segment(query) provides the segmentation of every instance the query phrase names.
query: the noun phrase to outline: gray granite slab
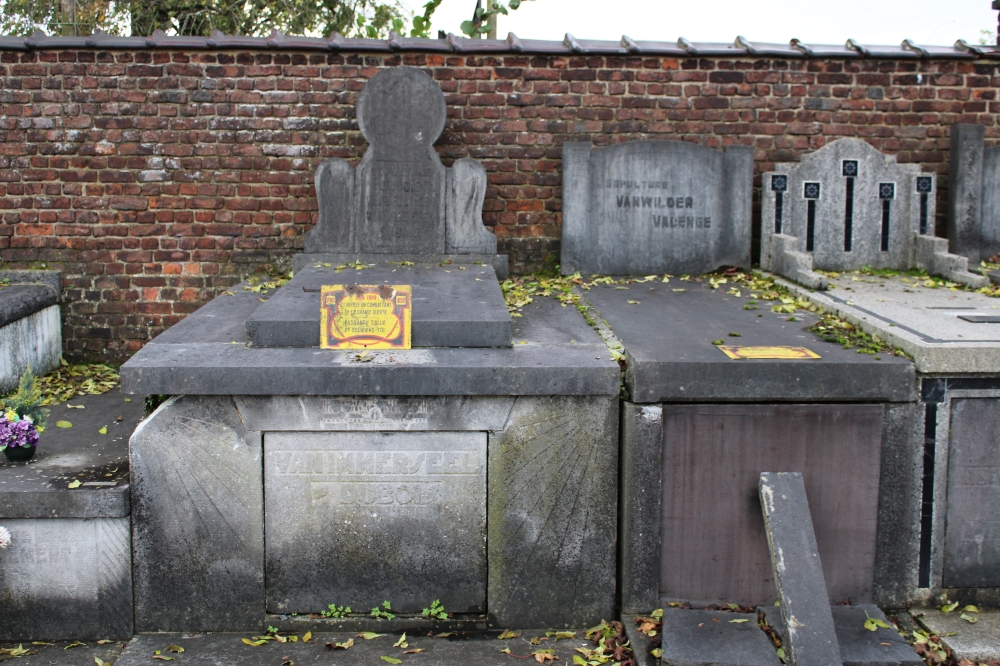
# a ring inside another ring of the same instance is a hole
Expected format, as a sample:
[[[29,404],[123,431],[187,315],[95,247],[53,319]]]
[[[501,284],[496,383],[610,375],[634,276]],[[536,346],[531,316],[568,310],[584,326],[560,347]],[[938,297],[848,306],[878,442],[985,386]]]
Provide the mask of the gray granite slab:
[[[662,515],[663,441],[663,415],[661,405],[639,405],[623,401],[621,419],[620,538],[619,591],[623,613],[647,613],[659,606]]]
[[[264,614],[264,544],[261,433],[245,430],[231,397],[185,396],[169,399],[138,427],[130,441],[133,532],[133,571],[135,590],[135,622],[137,631],[260,630]]]
[[[774,171],[763,174],[761,266],[770,271],[772,260],[772,234],[785,234],[799,239],[800,249],[812,258],[812,268],[833,271],[858,269],[864,267],[907,269],[913,265],[914,235],[934,235],[936,178],[932,172],[922,173],[919,164],[897,164],[895,156],[884,154],[862,139],[842,138],[831,142],[815,152],[804,155],[799,163],[775,163]]]
[[[994,315],[1000,312],[1000,300],[973,291],[926,287],[920,277],[903,275],[886,277],[857,274],[843,274],[830,280],[832,289],[824,292],[814,292],[789,283],[784,283],[794,294],[844,318],[871,335],[876,335],[911,355],[917,371],[923,373],[1000,373],[1000,324],[970,322],[959,318],[964,314]]]
[[[981,125],[957,124],[952,126],[950,139],[949,196],[946,232],[951,252],[967,257],[971,265],[975,266],[1000,252],[1000,150],[997,146],[985,147],[985,127]]]
[[[393,633],[371,640],[364,640],[351,633],[330,633],[314,634],[310,642],[279,643],[274,641],[259,647],[248,646],[240,641],[249,634],[152,634],[136,636],[116,662],[116,666],[146,666],[154,652],[172,644],[183,646],[185,653],[175,656],[176,662],[198,666],[274,666],[287,659],[298,666],[309,664],[348,666],[368,666],[385,664],[381,656],[400,659],[404,664],[444,666],[508,666],[513,662],[535,663],[531,652],[551,649],[559,664],[571,663],[577,647],[594,648],[592,642],[579,639],[541,642],[538,646],[528,643],[531,637],[545,638],[545,629],[531,632],[525,631],[520,637],[501,641],[497,639],[498,634],[464,633],[441,639],[411,632],[407,634],[408,649],[423,651],[405,655],[402,647],[392,647],[401,634]],[[345,642],[352,637],[354,642],[350,649],[326,650],[325,643]],[[500,650],[510,648],[510,655]]]
[[[865,628],[865,623],[869,618],[877,619],[889,624],[885,614],[874,604],[861,604],[863,605],[833,606],[831,609],[841,657],[844,666],[921,666],[924,662],[896,629],[879,627],[874,632]],[[758,613],[764,614],[769,623],[783,639],[787,634],[779,607],[758,607]]]
[[[584,295],[623,343],[627,354],[626,384],[634,402],[754,400],[769,401],[911,401],[917,395],[913,364],[901,358],[882,354],[880,361],[818,338],[806,328],[817,319],[814,314],[801,310],[795,313],[796,322],[770,311],[770,301],[753,302],[750,292],[744,288],[739,296],[728,294],[726,287],[711,289],[707,280],[684,282],[674,279],[669,283],[636,283],[622,289],[605,285],[593,287]],[[821,359],[795,360],[731,360],[712,341],[722,338],[727,345],[804,346],[820,355]]]
[[[699,603],[768,604],[778,597],[757,492],[760,473],[779,468],[802,473],[808,484],[811,513],[823,562],[827,603],[872,599],[878,523],[880,460],[883,432],[883,407],[879,405],[849,404],[831,405],[706,404],[662,406],[662,546],[658,560],[659,586],[663,600],[679,599]]]
[[[0,518],[118,518],[129,516],[129,484],[128,439],[142,417],[143,399],[137,396],[128,403],[117,388],[100,395],[77,396],[67,402],[50,407],[49,427],[42,433],[35,456],[28,463],[10,463],[0,455]],[[55,428],[57,419],[72,422],[73,428]],[[80,488],[69,489],[68,484],[75,479],[81,482]],[[108,427],[106,436],[98,432],[102,427]],[[67,404],[84,408],[78,409],[67,408]]]
[[[356,169],[340,157],[324,161],[317,170],[315,180],[320,212],[319,222],[306,236],[306,254],[335,253],[403,254],[410,258],[421,255],[461,254],[468,255],[496,255],[497,238],[482,225],[482,209],[487,183],[484,167],[468,157],[457,160],[450,169],[444,166],[433,146],[444,128],[446,110],[444,94],[432,78],[422,70],[406,67],[384,69],[367,81],[357,99],[357,124],[370,146]]]
[[[21,641],[67,639],[80,640],[130,637],[133,631],[129,517],[117,518],[87,518],[3,519],[2,523],[11,533],[11,545],[0,554],[0,600],[0,639]]]
[[[968,398],[952,400],[951,407],[947,476],[947,496],[942,585],[947,588],[969,588],[1000,587],[1000,515],[996,509],[1000,504],[1000,398]]]
[[[525,628],[544,624],[551,627],[591,626],[614,615],[615,606],[616,537],[617,533],[618,396],[517,398],[505,429],[489,436],[488,543],[489,570],[488,610],[494,626]]]
[[[12,285],[0,287],[0,327],[32,314],[57,303],[57,293],[49,287],[44,285],[35,285],[13,284]]]
[[[1000,660],[1000,608],[982,608],[974,615],[979,619],[973,624],[961,618],[962,611],[956,611],[945,613],[936,608],[914,608],[909,612],[925,629],[939,635],[943,643],[952,649],[957,660],[967,659],[976,663]]]
[[[436,266],[396,266],[384,264],[360,270],[352,269],[336,270],[332,267],[308,268],[301,270],[253,313],[246,321],[248,341],[254,347],[320,347],[320,290],[323,285],[387,284],[409,285],[413,287],[411,328],[413,347],[508,347],[511,343],[511,318],[492,267],[476,264]]]
[[[669,608],[664,611],[662,632],[663,646],[662,664],[672,666],[777,666],[782,663],[768,637],[758,626],[755,614]]]
[[[264,463],[267,608],[272,613],[318,613],[333,603],[364,611],[389,600],[395,612],[419,613],[437,598],[450,613],[483,612],[486,604],[486,432],[332,433],[266,433]]]
[[[802,475],[794,472],[764,473],[760,475],[760,497],[775,578],[781,603],[781,612],[787,632],[786,651],[787,663],[793,666],[828,666],[842,663],[838,642],[828,601],[828,595]]]
[[[634,141],[593,149],[589,143],[567,142],[563,147],[563,227],[561,265],[563,273],[640,274],[664,272],[702,274],[726,264],[750,268],[751,198],[753,160],[751,148],[729,146],[722,152],[684,141]]]
[[[235,401],[245,425],[251,430],[272,431],[472,431],[501,430],[506,422],[514,401],[512,397],[466,396],[385,397],[381,396],[234,396]]]
[[[121,367],[124,391],[145,394],[287,395],[617,395],[620,371],[601,339],[574,308],[563,307],[554,299],[540,297],[523,309],[523,317],[513,321],[513,348],[427,349],[371,352],[359,361],[357,353],[304,348],[248,348],[241,324],[260,304],[257,294],[236,287],[232,296],[222,295],[145,346]]]

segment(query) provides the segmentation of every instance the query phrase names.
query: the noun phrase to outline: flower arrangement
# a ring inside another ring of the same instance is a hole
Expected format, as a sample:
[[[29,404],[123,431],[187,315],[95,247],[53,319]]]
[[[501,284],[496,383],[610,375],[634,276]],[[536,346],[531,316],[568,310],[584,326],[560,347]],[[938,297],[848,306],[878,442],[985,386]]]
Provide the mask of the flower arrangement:
[[[0,417],[0,448],[10,460],[27,460],[32,456],[39,439],[39,433],[43,431],[48,410],[41,407],[42,396],[35,377],[29,367],[21,377],[18,390],[5,400],[6,408]]]

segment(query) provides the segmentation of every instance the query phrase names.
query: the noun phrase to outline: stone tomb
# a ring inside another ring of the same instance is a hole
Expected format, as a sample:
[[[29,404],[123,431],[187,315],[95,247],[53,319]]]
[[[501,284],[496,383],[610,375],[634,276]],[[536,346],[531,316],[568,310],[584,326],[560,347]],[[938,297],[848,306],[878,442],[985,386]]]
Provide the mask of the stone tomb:
[[[986,147],[984,141],[986,127],[980,125],[955,124],[951,127],[949,181],[949,203],[947,223],[947,235],[952,253],[966,257],[974,267],[1000,252],[1000,146]]]
[[[625,289],[600,285],[584,293],[595,319],[603,319],[625,350],[627,400],[623,403],[620,592],[623,613],[646,613],[673,600],[707,603],[772,604],[777,595],[757,493],[759,474],[776,468],[799,472],[806,478],[830,602],[853,601],[892,603],[917,562],[922,448],[916,431],[922,415],[917,409],[913,365],[903,358],[883,356],[878,359],[819,340],[807,329],[816,316],[800,310],[793,317],[771,312],[766,301],[757,301],[744,284],[738,296],[703,280],[633,283]],[[722,338],[726,345],[806,347],[822,358],[732,360],[712,342]]]
[[[57,271],[0,271],[0,286],[0,300],[0,395],[17,388],[20,377],[29,365],[38,376],[58,367],[62,352],[61,319],[58,303],[61,292],[61,273]]]
[[[563,222],[561,265],[563,274],[578,272],[617,275],[659,273],[702,274],[723,266],[750,267],[750,244],[753,159],[751,147],[727,147],[723,152],[682,141],[636,141],[595,149],[589,143],[569,142],[563,145]]]
[[[900,591],[907,601],[922,601],[943,593],[974,602],[993,604],[1000,594],[1000,532],[993,507],[1000,496],[996,442],[1000,434],[1000,308],[999,300],[971,290],[950,290],[925,287],[923,281],[905,276],[841,276],[830,281],[838,288],[818,293],[791,284],[793,293],[853,323],[862,330],[900,348],[913,357],[919,383],[921,417],[918,433],[922,440],[924,480],[918,492],[921,505],[920,522],[908,539],[917,539],[919,560]]]
[[[933,173],[921,173],[918,165],[897,163],[895,157],[883,154],[861,139],[845,138],[834,141],[815,152],[805,155],[800,163],[778,163],[773,171],[763,175],[761,267],[813,288],[826,288],[827,279],[813,270],[836,271],[856,270],[868,266],[879,269],[901,269],[920,268],[955,281],[977,286],[985,285],[985,278],[968,273],[965,259],[947,253],[947,241],[934,237],[936,179]]]
[[[246,322],[263,307],[256,293],[234,287],[145,346],[122,369],[123,384],[129,393],[181,395],[164,404],[132,438],[136,623],[137,631],[256,631],[268,625],[318,631],[326,627],[426,630],[420,611],[437,598],[453,616],[451,626],[553,627],[590,625],[611,616],[615,606],[617,447],[619,370],[602,341],[573,308],[562,307],[555,299],[537,298],[512,325],[512,347],[444,347],[371,351],[249,346]],[[353,607],[356,615],[340,620],[308,619],[333,604]],[[386,599],[401,616],[391,623],[367,617],[370,609]]]
[[[70,419],[73,429],[47,428],[41,436],[38,450],[30,463],[10,463],[0,456],[0,523],[10,531],[13,543],[0,553],[0,641],[126,639],[133,634],[130,517],[127,446],[128,437],[142,416],[142,400],[125,403],[117,389],[103,395],[74,397],[71,404],[84,406],[82,410],[69,410],[62,404],[51,407],[50,421]],[[73,478],[81,482],[77,488],[68,487]],[[109,431],[103,436],[97,431],[105,425]]]
[[[370,146],[356,169],[347,160],[336,158],[324,161],[316,171],[316,189],[320,211],[318,224],[305,235],[305,254],[296,260],[296,269],[316,260],[334,263],[412,260],[416,256],[443,261],[447,260],[484,261],[494,267],[499,275],[506,278],[506,256],[498,256],[496,237],[482,225],[482,209],[487,183],[484,167],[470,157],[457,160],[451,168],[445,168],[433,146],[444,128],[446,113],[445,97],[436,83],[423,71],[405,66],[380,71],[367,82],[358,97],[357,112],[358,126]]]

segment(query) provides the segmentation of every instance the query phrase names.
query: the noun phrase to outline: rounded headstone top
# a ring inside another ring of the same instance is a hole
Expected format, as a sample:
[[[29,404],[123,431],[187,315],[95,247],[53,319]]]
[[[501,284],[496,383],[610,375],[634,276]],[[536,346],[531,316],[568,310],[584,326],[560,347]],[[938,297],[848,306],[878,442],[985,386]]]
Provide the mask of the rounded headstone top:
[[[419,69],[404,67],[381,70],[366,83],[359,96],[357,108],[358,122],[362,133],[372,146],[390,149],[405,149],[433,145],[443,130],[446,117],[446,108],[444,96],[440,88],[431,77]]]

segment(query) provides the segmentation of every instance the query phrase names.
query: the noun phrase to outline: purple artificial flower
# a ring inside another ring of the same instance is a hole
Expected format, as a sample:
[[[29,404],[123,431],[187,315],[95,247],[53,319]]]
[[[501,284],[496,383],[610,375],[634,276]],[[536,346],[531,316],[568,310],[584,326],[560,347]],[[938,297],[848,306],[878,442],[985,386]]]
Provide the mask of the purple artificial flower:
[[[32,447],[36,446],[39,439],[37,430],[31,421],[24,419],[16,421],[11,421],[4,417],[0,417],[0,449],[11,447]]]

